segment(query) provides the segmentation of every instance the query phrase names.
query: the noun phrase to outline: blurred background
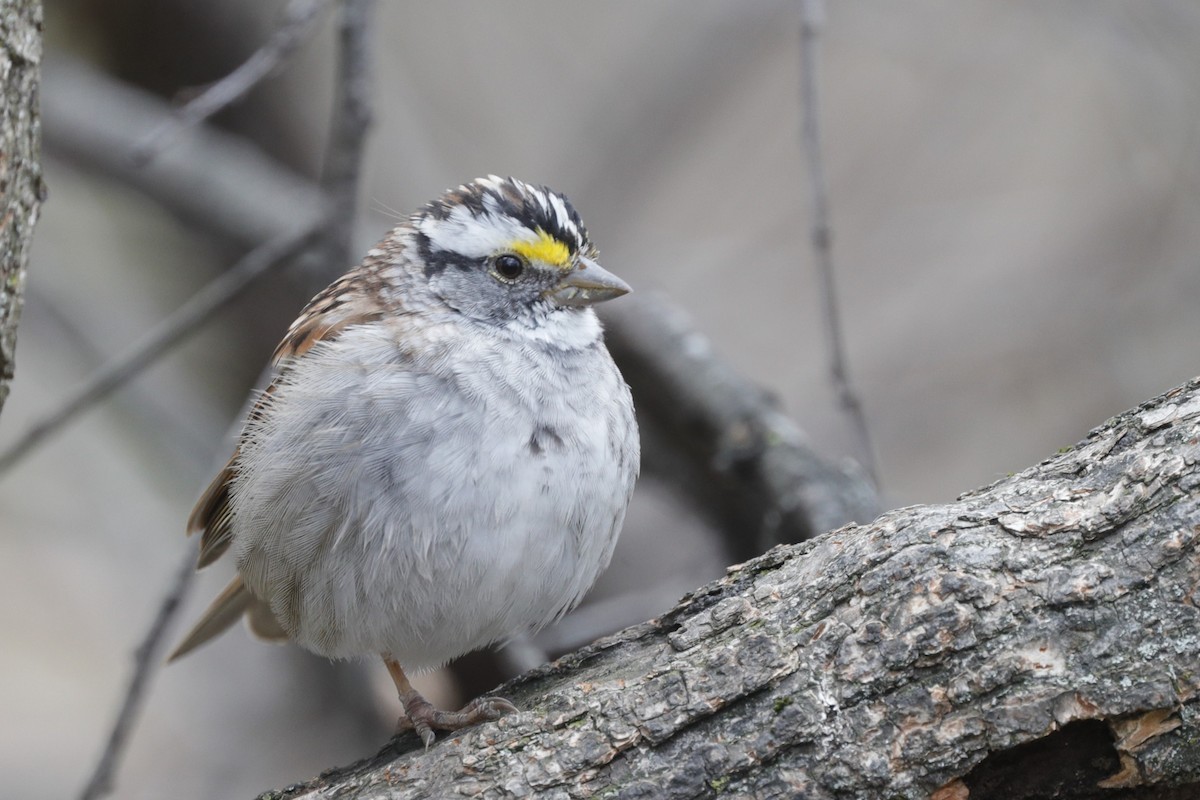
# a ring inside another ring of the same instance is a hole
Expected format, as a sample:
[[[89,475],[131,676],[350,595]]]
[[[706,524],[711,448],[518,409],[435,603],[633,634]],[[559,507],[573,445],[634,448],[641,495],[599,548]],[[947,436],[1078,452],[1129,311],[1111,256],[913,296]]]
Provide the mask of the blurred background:
[[[944,502],[1073,444],[1104,419],[1196,375],[1200,314],[1200,6],[1190,0],[910,0],[904,3],[840,0],[829,7],[821,43],[822,124],[842,313],[851,366],[879,452],[884,506]],[[799,137],[799,5],[781,0],[639,0],[416,3],[384,0],[373,23],[374,114],[360,196],[361,227],[377,239],[394,217],[479,174],[509,174],[555,187],[572,198],[601,249],[602,262],[640,290],[661,289],[687,310],[724,358],[771,392],[831,460],[854,453],[829,380],[808,236],[808,186]],[[98,755],[140,640],[186,547],[182,523],[227,448],[226,433],[280,335],[312,291],[313,275],[267,278],[161,363],[0,478],[0,624],[7,635],[0,664],[0,771],[13,798],[59,798],[77,792]],[[216,236],[57,142],[70,137],[48,110],[89,74],[164,100],[218,79],[248,57],[274,30],[283,4],[234,0],[46,0],[45,140],[47,201],[37,230],[12,394],[0,422],[0,445],[11,442],[97,367],[127,347],[245,251],[247,244]],[[376,751],[398,712],[386,674],[376,665],[334,667],[293,649],[260,645],[239,629],[157,676],[118,782],[117,797],[249,797]],[[592,603],[636,595],[589,629],[615,629],[665,611],[683,593],[721,574],[730,558],[713,529],[652,475],[641,482],[618,552]],[[302,177],[319,174],[335,84],[336,10],[326,9],[315,33],[275,75],[214,121]],[[182,613],[190,621],[230,576],[225,563],[199,577]],[[429,675],[423,686],[453,704],[462,690],[450,677]],[[94,115],[121,113],[94,91]],[[540,641],[553,654],[564,640],[549,630]],[[327,279],[349,264],[321,265]]]

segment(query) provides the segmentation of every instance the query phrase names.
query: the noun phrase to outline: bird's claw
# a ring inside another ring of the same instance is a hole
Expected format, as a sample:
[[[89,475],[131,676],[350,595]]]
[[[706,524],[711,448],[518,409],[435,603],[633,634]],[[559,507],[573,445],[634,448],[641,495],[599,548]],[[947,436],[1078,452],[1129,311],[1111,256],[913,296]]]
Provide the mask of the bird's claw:
[[[491,721],[519,710],[510,701],[499,697],[478,697],[458,712],[444,711],[436,708],[414,690],[400,696],[404,714],[397,723],[397,733],[414,730],[427,748],[432,745],[435,739],[434,730],[454,731],[484,722]]]

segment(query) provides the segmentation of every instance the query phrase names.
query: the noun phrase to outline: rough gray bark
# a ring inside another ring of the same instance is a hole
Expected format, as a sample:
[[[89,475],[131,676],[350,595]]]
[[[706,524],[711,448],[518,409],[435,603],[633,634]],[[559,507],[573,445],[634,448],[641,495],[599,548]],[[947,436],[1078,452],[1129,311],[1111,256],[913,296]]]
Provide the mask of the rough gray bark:
[[[25,273],[33,233],[44,192],[40,162],[40,127],[38,105],[39,69],[42,56],[42,9],[40,0],[5,0],[0,5],[0,163],[0,268],[0,410],[6,400],[14,370],[16,335],[22,302]]]
[[[893,510],[868,525],[846,527],[799,545],[781,546],[690,595],[660,619],[628,629],[519,679],[501,690],[526,711],[421,749],[412,736],[397,740],[374,758],[264,798],[555,797],[671,798],[725,796],[833,798],[1063,798],[1196,797],[1200,792],[1200,391],[1199,379],[1103,424],[1082,443],[1030,469],[947,504]]]

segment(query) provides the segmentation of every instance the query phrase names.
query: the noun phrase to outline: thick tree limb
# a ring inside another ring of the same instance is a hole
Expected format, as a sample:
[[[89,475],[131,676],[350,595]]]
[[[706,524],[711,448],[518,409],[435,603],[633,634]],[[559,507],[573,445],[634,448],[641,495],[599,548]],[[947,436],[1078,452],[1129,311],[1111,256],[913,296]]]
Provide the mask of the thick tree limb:
[[[374,758],[266,798],[407,798],[443,796],[646,797],[752,796],[757,797],[1022,798],[1185,797],[1200,787],[1200,378],[1104,424],[1077,446],[1018,474],[945,505],[907,507],[798,545],[779,547],[692,594],[667,615],[610,637],[526,676],[501,690],[527,711],[421,749],[410,735]]]
[[[648,469],[672,478],[689,500],[715,518],[727,535],[729,552],[741,560],[763,552],[776,544],[800,541],[852,521],[866,522],[881,512],[874,486],[853,462],[835,463],[814,451],[805,435],[768,394],[715,353],[712,345],[680,308],[663,295],[640,291],[603,310],[608,327],[607,343],[633,390],[643,436]]]

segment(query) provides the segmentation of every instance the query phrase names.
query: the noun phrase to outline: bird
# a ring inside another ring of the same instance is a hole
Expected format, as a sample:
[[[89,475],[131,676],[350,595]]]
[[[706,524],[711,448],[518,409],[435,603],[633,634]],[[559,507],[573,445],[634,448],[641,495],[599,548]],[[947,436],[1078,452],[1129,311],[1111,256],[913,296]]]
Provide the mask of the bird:
[[[565,196],[544,186],[491,174],[451,189],[397,225],[354,267],[312,298],[273,352],[273,377],[249,413],[234,452],[201,496],[187,521],[187,533],[200,535],[198,570],[232,550],[238,574],[210,605],[168,658],[174,661],[245,618],[251,631],[266,640],[289,641],[329,659],[381,657],[394,682],[401,707],[399,730],[414,730],[428,748],[439,731],[454,731],[517,711],[504,697],[479,697],[457,712],[438,709],[413,688],[408,677],[557,620],[579,602],[611,560],[640,467],[640,444],[631,393],[605,344],[595,305],[630,292],[628,283],[605,269],[579,215]]]

